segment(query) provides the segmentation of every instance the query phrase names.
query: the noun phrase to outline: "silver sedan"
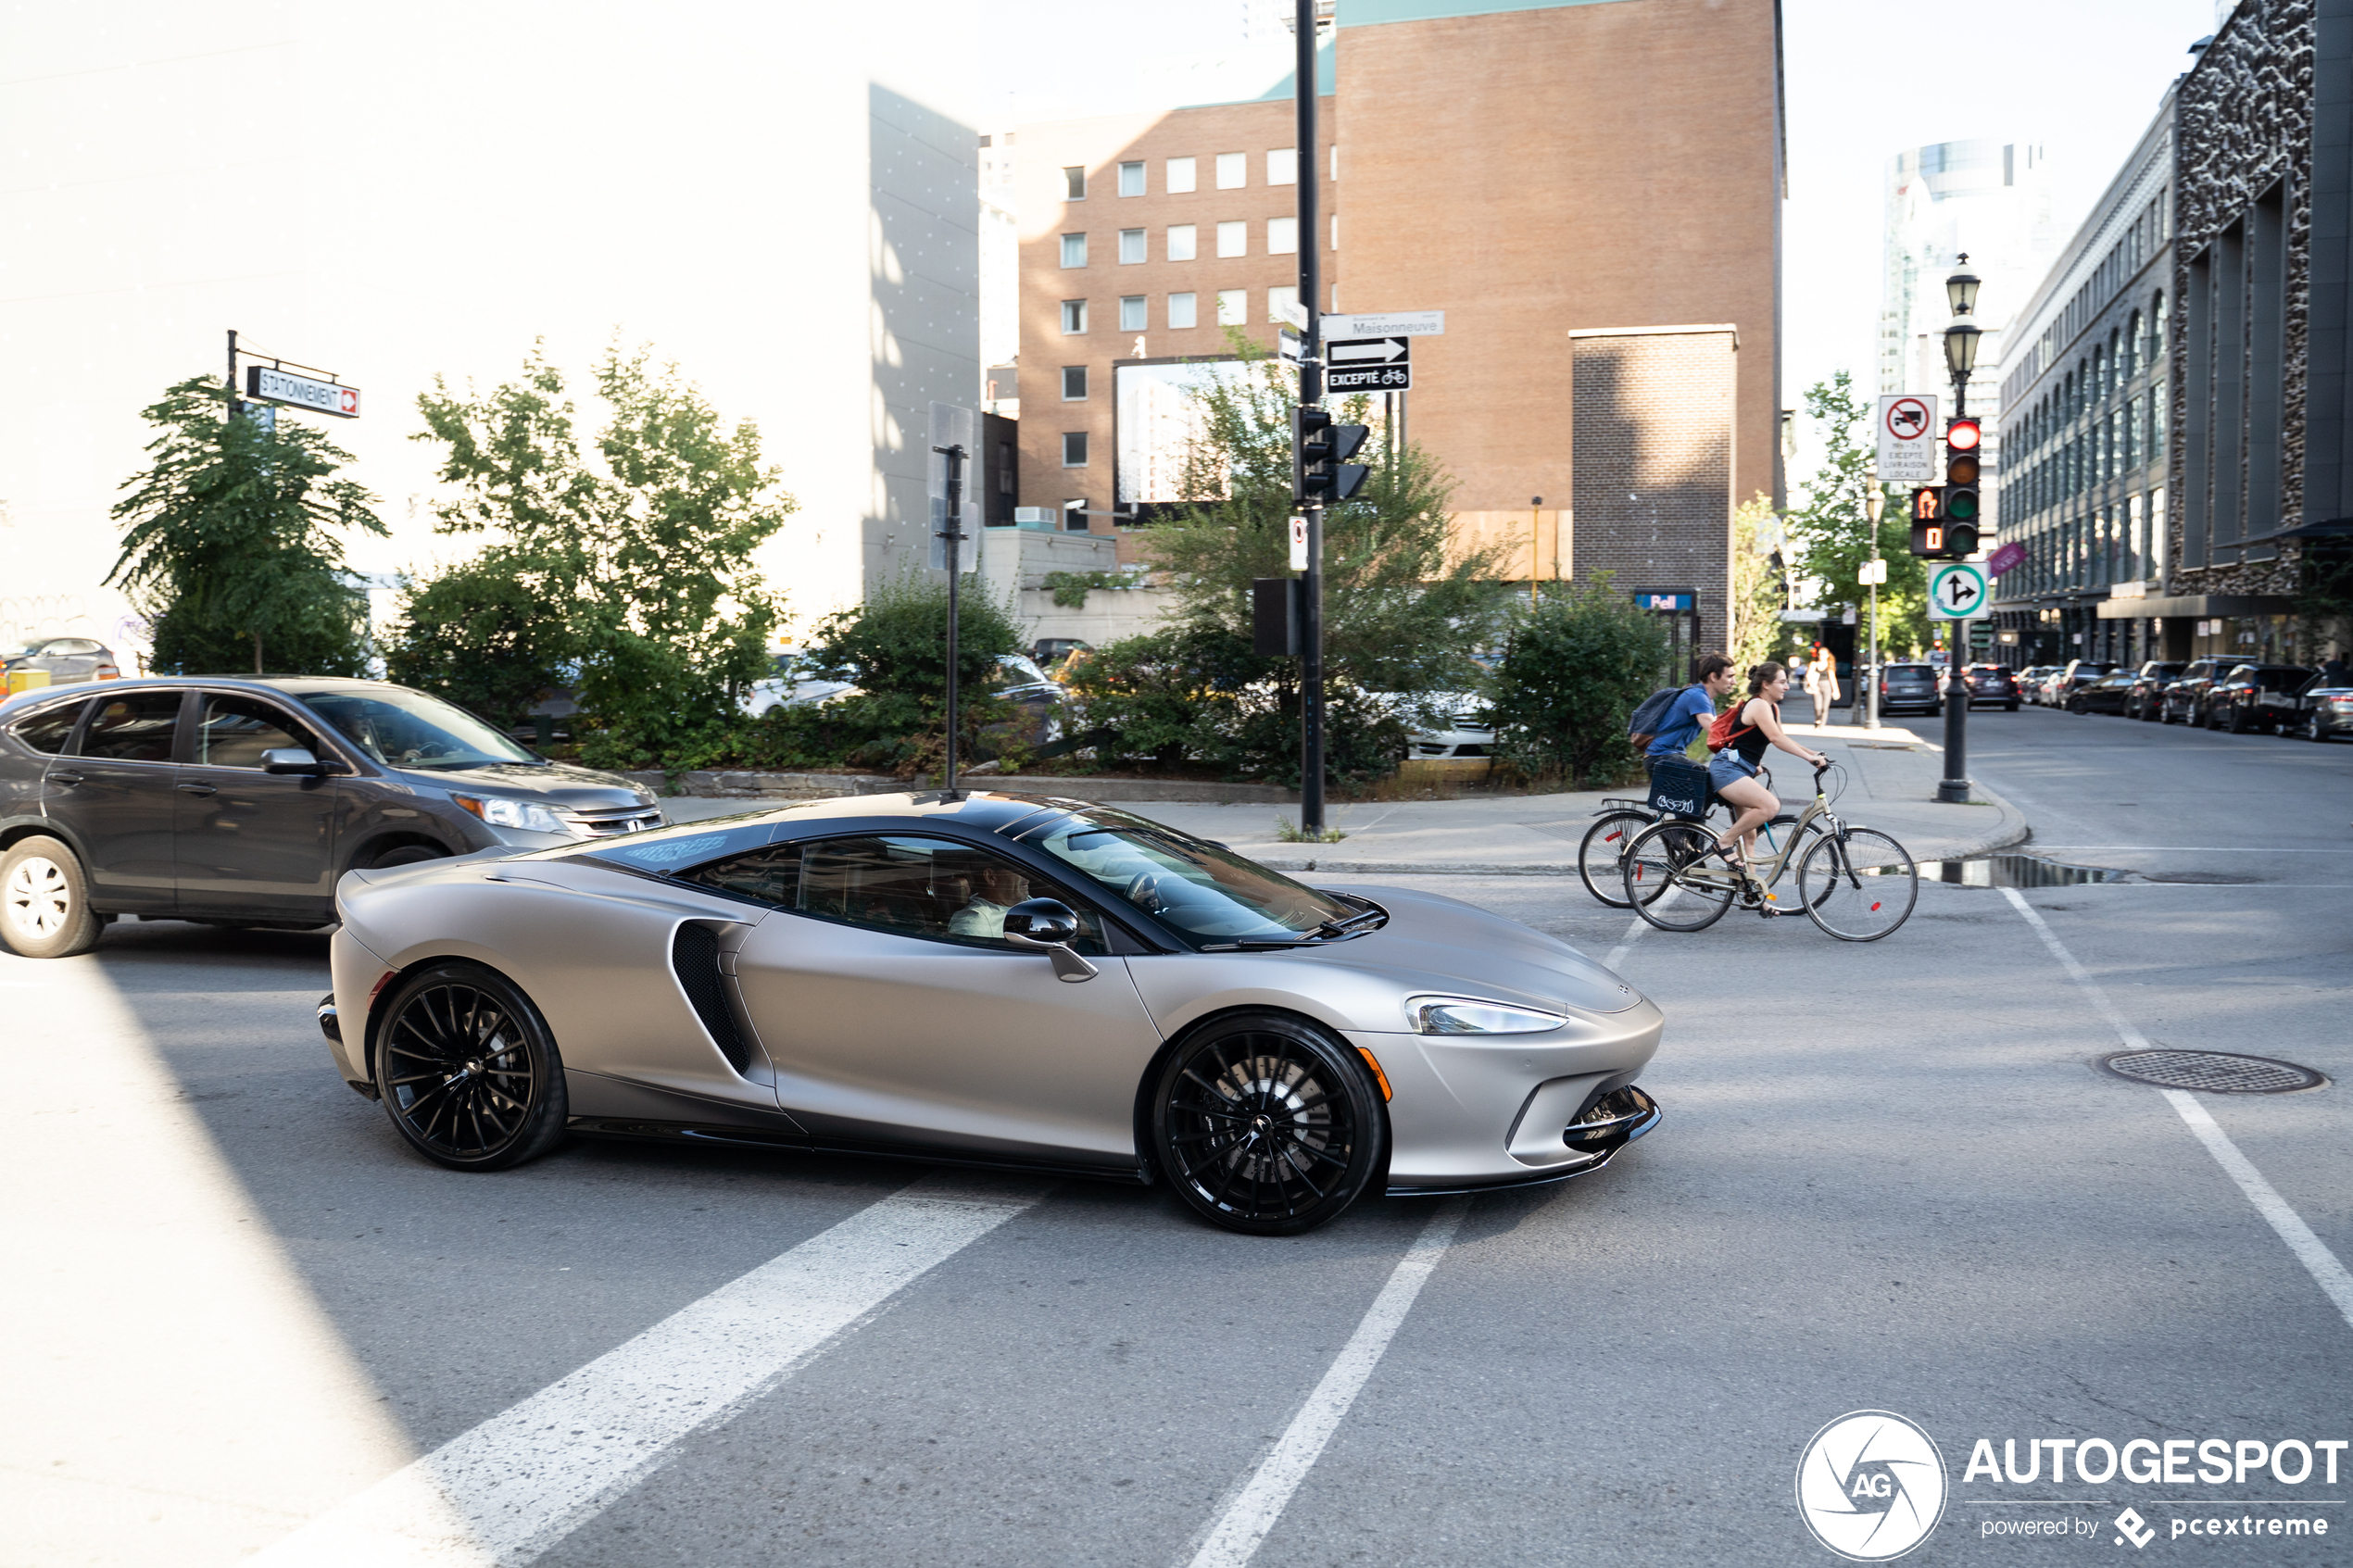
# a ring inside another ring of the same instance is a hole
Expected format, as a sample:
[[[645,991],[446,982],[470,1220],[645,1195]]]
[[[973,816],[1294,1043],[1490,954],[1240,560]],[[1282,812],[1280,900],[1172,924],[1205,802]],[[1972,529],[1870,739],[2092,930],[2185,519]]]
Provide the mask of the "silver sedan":
[[[1445,897],[1390,887],[1307,887],[1209,842],[1109,808],[1042,797],[976,792],[867,797],[803,803],[543,851],[496,851],[342,879],[332,993],[319,1010],[337,1069],[423,1157],[457,1170],[497,1170],[542,1153],[568,1132],[976,1162],[1168,1185],[1207,1220],[1242,1232],[1293,1235],[1332,1219],[1374,1184],[1397,1196],[1553,1182],[1598,1170],[1660,1114],[1633,1079],[1657,1049],[1662,1014],[1614,974],[1561,941]]]

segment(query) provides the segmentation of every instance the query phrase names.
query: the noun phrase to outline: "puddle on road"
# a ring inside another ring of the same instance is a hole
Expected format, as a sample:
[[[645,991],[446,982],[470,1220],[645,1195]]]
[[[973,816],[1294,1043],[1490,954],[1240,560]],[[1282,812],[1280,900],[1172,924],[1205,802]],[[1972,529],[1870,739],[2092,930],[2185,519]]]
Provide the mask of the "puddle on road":
[[[1982,857],[1918,862],[1918,870],[1922,880],[1963,886],[2030,888],[2123,882],[2131,879],[2132,873],[2118,869],[2070,865],[2031,855],[2006,853]]]

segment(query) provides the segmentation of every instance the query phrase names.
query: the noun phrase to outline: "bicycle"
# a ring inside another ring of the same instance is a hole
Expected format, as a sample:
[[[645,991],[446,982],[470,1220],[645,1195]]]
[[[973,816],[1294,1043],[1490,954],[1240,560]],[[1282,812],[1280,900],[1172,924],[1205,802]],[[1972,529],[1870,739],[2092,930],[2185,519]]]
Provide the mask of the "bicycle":
[[[1851,826],[1831,813],[1822,779],[1840,764],[1827,762],[1814,770],[1815,799],[1795,821],[1788,842],[1768,859],[1743,867],[1717,847],[1715,833],[1702,821],[1683,817],[1657,822],[1642,833],[1625,850],[1621,869],[1628,902],[1645,922],[1665,931],[1696,932],[1715,923],[1736,901],[1768,918],[1798,912],[1782,907],[1774,888],[1795,859],[1798,905],[1820,930],[1841,940],[1869,943],[1891,935],[1906,922],[1917,901],[1918,869],[1900,843],[1879,830]]]
[[[1621,909],[1635,907],[1624,895],[1623,863],[1626,852],[1643,829],[1665,819],[1666,815],[1644,801],[1629,797],[1604,798],[1596,812],[1596,820],[1579,841],[1578,874],[1589,893],[1605,906]],[[1801,819],[1785,809],[1761,826],[1771,845],[1773,827],[1797,827]],[[1655,899],[1667,884],[1654,878],[1645,886],[1646,899]],[[1770,771],[1759,774],[1768,788],[1772,786]],[[1711,792],[1708,804],[1711,814],[1717,804]]]

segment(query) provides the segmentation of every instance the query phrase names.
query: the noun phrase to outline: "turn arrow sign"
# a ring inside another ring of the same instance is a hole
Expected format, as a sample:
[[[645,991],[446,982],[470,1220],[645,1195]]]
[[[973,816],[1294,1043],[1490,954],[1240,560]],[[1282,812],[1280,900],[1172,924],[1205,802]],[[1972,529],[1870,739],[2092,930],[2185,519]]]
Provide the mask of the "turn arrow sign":
[[[1408,352],[1409,346],[1404,341],[1392,339],[1361,340],[1332,344],[1327,350],[1327,360],[1331,362],[1371,360],[1390,361]]]

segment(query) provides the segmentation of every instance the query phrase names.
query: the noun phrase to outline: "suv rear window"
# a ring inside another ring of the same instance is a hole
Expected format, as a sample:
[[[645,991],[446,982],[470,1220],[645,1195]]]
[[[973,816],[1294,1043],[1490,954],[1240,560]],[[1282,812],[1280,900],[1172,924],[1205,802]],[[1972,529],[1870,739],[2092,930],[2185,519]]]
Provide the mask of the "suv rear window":
[[[1932,677],[1934,671],[1930,665],[1894,665],[1888,668],[1887,673],[1893,677],[1919,679]]]

